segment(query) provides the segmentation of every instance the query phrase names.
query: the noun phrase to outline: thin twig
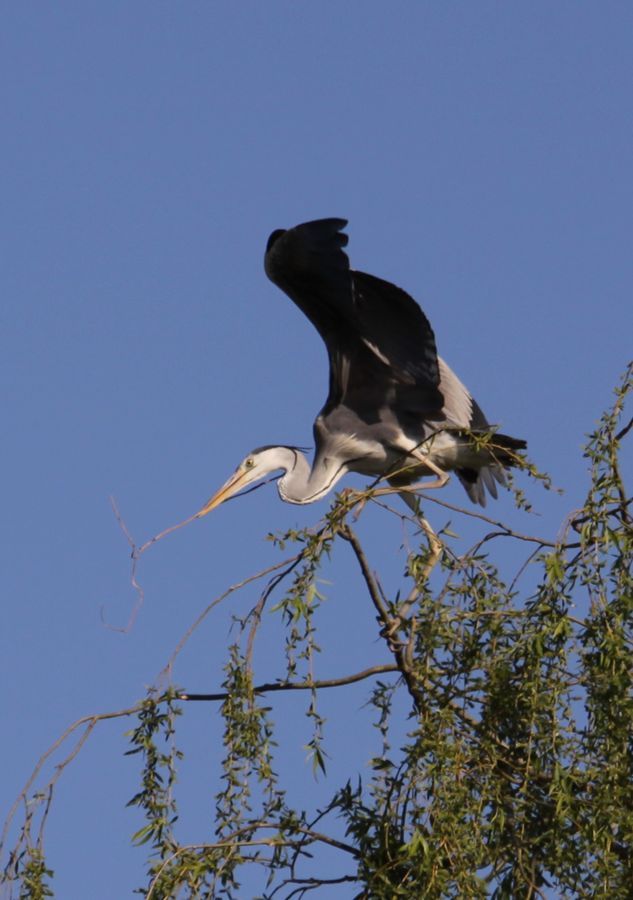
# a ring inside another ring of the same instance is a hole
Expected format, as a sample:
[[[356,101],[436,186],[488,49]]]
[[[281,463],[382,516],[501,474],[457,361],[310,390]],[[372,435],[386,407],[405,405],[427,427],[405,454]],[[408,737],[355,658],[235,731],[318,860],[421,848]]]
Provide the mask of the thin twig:
[[[293,896],[302,897],[306,895],[308,891],[314,890],[318,890],[324,886],[348,883],[358,883],[360,880],[358,876],[350,875],[344,875],[337,878],[319,878],[315,877],[309,878],[299,878],[295,877],[286,879],[280,884],[270,896],[272,897],[276,891],[294,884],[301,885],[286,895],[285,900],[292,900]]]
[[[9,829],[18,807],[22,801],[27,802],[28,794],[48,759],[66,740],[72,733],[83,726],[87,726],[88,734],[92,731],[94,727],[99,721],[130,716],[142,709],[142,704],[137,704],[132,707],[118,711],[85,716],[72,723],[49,747],[39,759],[30,776],[6,817],[0,842],[0,851],[5,844]],[[62,768],[72,760],[86,739],[82,737],[73,752],[60,764]]]
[[[137,600],[130,613],[127,624],[123,627],[112,625],[106,621],[103,606],[101,610],[101,618],[104,625],[111,630],[127,634],[133,627],[139,612],[144,602],[144,590],[136,578],[138,563],[141,556],[153,545],[168,535],[186,526],[201,517],[201,511],[197,512],[177,524],[168,527],[152,537],[140,546],[135,541],[122,516],[114,497],[110,495],[110,501],[116,520],[124,535],[131,549],[131,555],[132,563],[130,573],[130,582],[137,595]],[[265,484],[274,479],[267,480],[241,493],[240,496],[260,488]]]
[[[621,441],[623,437],[625,437],[628,432],[633,428],[633,416],[624,428],[619,432],[615,436],[615,441]]]
[[[399,671],[398,666],[394,664],[386,664],[368,668],[352,675],[331,679],[310,680],[302,682],[274,682],[264,683],[253,687],[253,692],[259,694],[264,693],[303,690],[311,690],[335,687],[352,684],[373,676],[379,674]],[[196,694],[188,692],[178,693],[178,699],[185,701],[207,701],[214,702],[223,701],[229,697],[229,692],[221,692],[210,694]]]
[[[254,823],[220,841],[214,843],[185,845],[180,847],[172,854],[164,860],[150,884],[145,900],[150,900],[153,896],[157,885],[162,874],[171,863],[184,853],[212,851],[226,847],[280,846],[294,846],[300,842],[293,840],[285,840],[277,836],[252,840],[235,840],[238,834],[245,831],[257,830],[265,828],[279,830],[279,825],[274,823]],[[315,842],[322,843],[344,851],[356,858],[360,855],[357,848],[322,833],[314,832],[299,826],[293,826],[292,831],[297,834],[301,834]]]
[[[252,670],[252,660],[255,638],[264,608],[271,594],[282,580],[293,571],[305,556],[305,548],[293,557],[285,561],[287,564],[283,571],[279,572],[268,582],[257,603],[251,610],[248,617],[251,621],[247,642],[245,655],[246,665]]]
[[[556,542],[550,541],[537,537],[518,532],[501,522],[479,512],[452,504],[438,498],[430,495],[424,495],[424,500],[428,501],[445,508],[485,522],[498,528],[504,536],[514,537],[520,540],[539,544],[543,546],[556,547],[561,546]]]
[[[159,675],[157,681],[170,676],[175,660],[195,631],[210,612],[229,596],[247,585],[264,577],[288,565],[301,554],[298,554],[266,568],[232,585],[210,603],[196,618],[181,638]]]
[[[130,573],[130,582],[137,595],[137,599],[130,613],[127,624],[123,627],[112,625],[106,621],[103,606],[101,610],[101,618],[104,625],[111,630],[127,634],[133,627],[139,612],[144,602],[144,590],[137,580],[136,576],[139,559],[150,547],[169,534],[184,527],[199,517],[197,513],[178,523],[165,529],[156,535],[152,537],[139,547],[136,543],[123,519],[114,497],[110,495],[110,501],[115,517],[131,548],[131,555],[132,563]]]

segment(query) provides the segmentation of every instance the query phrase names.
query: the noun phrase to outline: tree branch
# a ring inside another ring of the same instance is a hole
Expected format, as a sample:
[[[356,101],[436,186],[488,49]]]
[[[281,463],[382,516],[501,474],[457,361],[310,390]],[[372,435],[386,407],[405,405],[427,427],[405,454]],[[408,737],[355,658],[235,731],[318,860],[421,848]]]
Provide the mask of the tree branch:
[[[403,645],[391,639],[392,631],[397,620],[391,617],[382,599],[375,579],[370,569],[363,549],[357,537],[349,525],[344,525],[340,530],[341,537],[351,545],[358,562],[372,601],[378,613],[379,620],[383,623],[383,635],[396,662],[397,667],[404,679],[408,690],[417,708],[421,706],[422,696],[412,669],[407,660],[407,654]]]
[[[299,682],[276,682],[264,683],[256,686],[252,689],[256,694],[301,690],[311,690],[335,687],[352,684],[373,676],[379,674],[399,671],[398,666],[385,664],[368,668],[357,673],[339,678]],[[223,701],[229,697],[229,692],[205,694],[183,692],[178,694],[177,698],[183,701],[201,701],[216,702]]]

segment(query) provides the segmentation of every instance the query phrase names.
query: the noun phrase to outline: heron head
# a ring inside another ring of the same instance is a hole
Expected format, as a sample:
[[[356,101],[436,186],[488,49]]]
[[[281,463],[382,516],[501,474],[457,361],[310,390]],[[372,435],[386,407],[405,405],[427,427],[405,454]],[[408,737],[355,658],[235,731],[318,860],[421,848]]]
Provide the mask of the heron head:
[[[287,454],[290,448],[282,447],[266,446],[255,449],[245,457],[231,476],[222,486],[207,502],[196,515],[199,518],[204,516],[221,504],[254,483],[275,471],[288,468]]]
[[[261,461],[261,454],[255,451],[247,456],[239,465],[231,476],[208,501],[197,514],[198,518],[204,516],[225,501],[266,475],[271,469]]]

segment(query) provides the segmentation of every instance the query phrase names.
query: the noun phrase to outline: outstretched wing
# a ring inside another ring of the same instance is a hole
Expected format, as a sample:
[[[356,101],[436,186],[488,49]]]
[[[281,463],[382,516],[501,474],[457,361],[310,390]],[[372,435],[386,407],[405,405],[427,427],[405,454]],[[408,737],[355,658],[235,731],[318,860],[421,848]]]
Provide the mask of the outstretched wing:
[[[289,296],[317,328],[327,347],[330,363],[330,390],[324,411],[342,403],[367,412],[368,405],[378,408],[394,393],[405,391],[422,415],[442,410],[442,398],[438,388],[440,379],[434,335],[428,320],[416,302],[406,293],[390,283],[366,274],[350,270],[348,257],[344,251],[348,238],[342,231],[347,220],[331,218],[305,223],[288,230],[276,230],[269,239],[265,257],[265,270],[270,279]]]
[[[335,342],[341,330],[342,309],[349,305],[351,300],[351,277],[348,257],[342,248],[348,244],[348,236],[341,231],[347,223],[345,219],[331,218],[306,223],[287,230],[277,230],[272,233],[267,243],[264,265],[267,276],[290,297],[315,326],[329,349],[330,342]]]

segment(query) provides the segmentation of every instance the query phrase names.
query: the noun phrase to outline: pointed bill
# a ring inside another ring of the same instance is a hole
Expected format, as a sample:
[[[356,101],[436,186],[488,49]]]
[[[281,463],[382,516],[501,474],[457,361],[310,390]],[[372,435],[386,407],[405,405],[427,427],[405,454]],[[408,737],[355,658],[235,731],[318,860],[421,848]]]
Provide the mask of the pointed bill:
[[[231,476],[227,481],[207,502],[195,515],[195,518],[200,518],[206,515],[222,503],[240,491],[245,485],[249,483],[249,472],[240,469]]]

